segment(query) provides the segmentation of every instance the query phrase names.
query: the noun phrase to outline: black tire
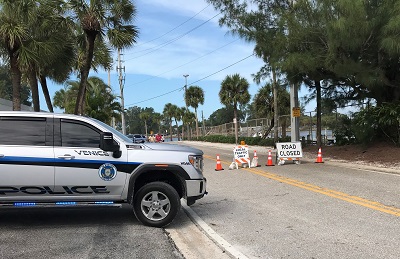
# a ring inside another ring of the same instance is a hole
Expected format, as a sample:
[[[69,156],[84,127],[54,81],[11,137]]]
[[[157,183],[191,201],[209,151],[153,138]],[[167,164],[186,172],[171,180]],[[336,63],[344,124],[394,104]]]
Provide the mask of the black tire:
[[[180,198],[176,190],[170,185],[166,183],[162,182],[153,182],[147,184],[140,188],[138,192],[135,194],[133,202],[133,209],[136,217],[139,221],[145,225],[153,227],[164,227],[171,223],[174,219],[177,213],[181,207]]]

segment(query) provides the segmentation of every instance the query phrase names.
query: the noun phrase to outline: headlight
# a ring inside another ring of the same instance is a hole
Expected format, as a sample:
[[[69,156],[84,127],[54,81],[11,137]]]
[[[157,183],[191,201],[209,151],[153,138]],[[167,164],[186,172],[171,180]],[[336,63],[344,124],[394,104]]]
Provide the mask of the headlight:
[[[188,158],[189,161],[195,168],[196,169],[202,172],[203,170],[203,156],[199,155],[189,155]]]

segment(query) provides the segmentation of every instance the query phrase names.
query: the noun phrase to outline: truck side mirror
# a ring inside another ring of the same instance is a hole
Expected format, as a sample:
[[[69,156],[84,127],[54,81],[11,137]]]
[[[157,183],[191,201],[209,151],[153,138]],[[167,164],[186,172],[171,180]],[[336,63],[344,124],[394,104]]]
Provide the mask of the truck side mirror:
[[[113,152],[113,157],[117,158],[121,157],[122,153],[120,150],[120,146],[119,145],[114,143],[113,136],[113,134],[109,132],[103,132],[101,133],[100,134],[100,148],[105,151],[108,151]]]
[[[114,143],[113,136],[113,134],[109,132],[101,132],[100,135],[100,148],[105,151],[107,151],[114,152],[119,151],[120,146],[119,145]]]

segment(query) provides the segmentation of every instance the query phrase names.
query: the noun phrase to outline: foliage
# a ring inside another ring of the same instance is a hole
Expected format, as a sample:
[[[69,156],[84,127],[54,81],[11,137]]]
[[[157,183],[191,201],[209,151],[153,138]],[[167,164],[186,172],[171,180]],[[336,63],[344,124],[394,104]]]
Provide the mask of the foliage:
[[[335,127],[333,127],[333,132],[335,135],[336,145],[343,145],[352,144],[356,142],[356,141],[352,127],[352,123],[350,118],[346,116],[340,116],[338,120],[335,122],[337,123]]]
[[[399,35],[400,25],[400,4],[399,0],[376,1],[352,0],[354,1],[310,0],[284,1],[265,0],[207,0],[223,13],[220,24],[228,26],[232,32],[247,40],[255,43],[255,52],[265,63],[257,77],[266,78],[272,70],[277,71],[291,83],[301,83],[309,87],[312,93],[309,97],[317,99],[317,134],[319,144],[321,133],[321,107],[322,97],[332,100],[335,107],[341,107],[347,103],[357,101],[372,100],[379,107],[384,103],[395,103],[400,101],[400,78],[398,74],[400,67],[400,39]],[[369,119],[361,112],[357,131],[360,138],[367,142],[369,135],[362,136],[365,131],[361,125]],[[391,135],[386,124],[385,134]]]
[[[354,133],[357,141],[365,145],[372,143],[375,141],[389,141],[397,145],[400,145],[400,102],[396,103],[384,103],[379,106],[368,107],[356,113],[354,117],[353,126]]]
[[[153,134],[161,131],[162,123],[162,115],[153,111],[155,110],[151,107],[141,108],[137,106],[134,106],[127,109],[125,113],[125,116],[127,128],[127,133],[134,134],[146,134],[146,127],[144,119],[140,119],[142,115],[140,114],[149,114],[149,118],[147,121],[147,125],[148,133],[153,132]]]
[[[89,86],[87,90],[86,101],[87,104],[85,112],[88,116],[95,118],[106,123],[110,124],[113,117],[118,119],[121,108],[120,104],[116,101],[117,97],[113,95],[110,88],[100,78],[96,77],[90,77],[88,80],[88,84]],[[65,113],[73,113],[77,96],[77,91],[79,87],[79,82],[71,80],[66,83],[65,88],[56,92],[54,98],[54,106],[58,107],[65,110]]]
[[[199,134],[198,120],[197,109],[199,104],[204,104],[204,93],[203,89],[198,86],[190,86],[185,93],[185,101],[188,106],[193,107],[195,111],[196,135],[198,138]]]
[[[354,114],[353,125],[352,129],[353,129],[356,140],[358,142],[362,144],[366,145],[373,142],[376,139],[378,130],[378,119],[376,115],[375,109],[364,109]]]
[[[400,145],[400,101],[395,103],[383,103],[380,107],[376,107],[376,111],[380,128],[385,136],[391,141],[397,145]]]
[[[113,1],[103,0],[91,0],[87,1],[75,0],[68,0],[70,10],[77,24],[81,27],[85,37],[82,64],[79,68],[81,82],[79,86],[77,100],[74,112],[76,114],[83,114],[85,103],[85,97],[89,72],[92,65],[94,51],[96,42],[107,42],[109,48],[120,49],[132,46],[136,41],[138,34],[138,29],[130,23],[134,21],[136,14],[136,9],[133,3],[128,0]]]
[[[232,122],[234,117],[233,109],[232,105],[227,107],[223,107],[215,111],[210,115],[208,120],[206,120],[206,125],[209,126],[215,126],[227,123],[231,123]],[[238,110],[237,112],[239,121],[244,121],[245,117],[242,111]]]
[[[140,119],[143,120],[143,121],[145,125],[145,130],[146,138],[148,138],[148,129],[147,124],[151,114],[148,112],[144,111],[140,113],[139,116]]]
[[[271,119],[274,118],[274,102],[273,87],[269,82],[262,87],[258,91],[253,100],[252,105],[253,110],[258,118],[267,118]],[[277,97],[278,111],[277,111],[279,115],[284,116],[290,114],[290,96],[286,89],[285,89],[283,85],[278,85],[277,89]],[[287,126],[286,121],[282,118],[277,120],[283,123],[279,123],[284,129]],[[263,133],[264,139],[268,135],[273,125]]]
[[[222,81],[221,85],[221,89],[219,93],[219,96],[221,103],[228,107],[230,106],[233,107],[234,119],[237,123],[234,123],[235,127],[235,138],[237,144],[238,136],[238,130],[237,126],[238,122],[238,117],[237,112],[239,104],[243,105],[247,104],[250,100],[250,95],[248,91],[249,85],[246,79],[242,77],[241,78],[239,74],[235,74],[230,76],[229,75]]]

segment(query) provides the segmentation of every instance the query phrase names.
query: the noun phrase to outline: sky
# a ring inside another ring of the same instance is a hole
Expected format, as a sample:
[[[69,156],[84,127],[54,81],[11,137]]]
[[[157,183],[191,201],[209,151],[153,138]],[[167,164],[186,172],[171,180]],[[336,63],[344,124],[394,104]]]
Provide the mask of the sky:
[[[158,0],[136,0],[137,14],[134,24],[139,28],[139,36],[135,45],[131,48],[123,50],[121,55],[122,65],[125,69],[124,97],[125,109],[135,106],[142,107],[153,107],[156,112],[162,113],[165,105],[171,103],[181,107],[185,107],[183,86],[184,88],[186,81],[188,86],[195,85],[201,87],[204,92],[204,104],[198,107],[198,117],[208,119],[211,114],[218,109],[224,107],[220,102],[218,94],[221,87],[221,83],[226,76],[238,73],[242,77],[246,78],[250,85],[249,90],[252,98],[266,81],[258,85],[253,81],[252,74],[257,73],[264,63],[253,55],[254,43],[249,43],[230,33],[228,27],[219,27],[219,19],[222,15],[204,0],[176,0],[172,1]],[[120,88],[117,69],[117,52],[114,56],[115,64],[110,73],[110,81],[114,94],[120,95]],[[91,72],[89,76],[96,76],[102,78],[108,84],[108,72],[99,70],[97,73]],[[49,89],[51,96],[64,86],[51,83]],[[45,101],[41,99],[41,109],[47,110]],[[311,106],[305,110],[313,110],[316,108]],[[299,93],[299,98],[304,94]],[[185,81],[184,75],[188,75]]]

